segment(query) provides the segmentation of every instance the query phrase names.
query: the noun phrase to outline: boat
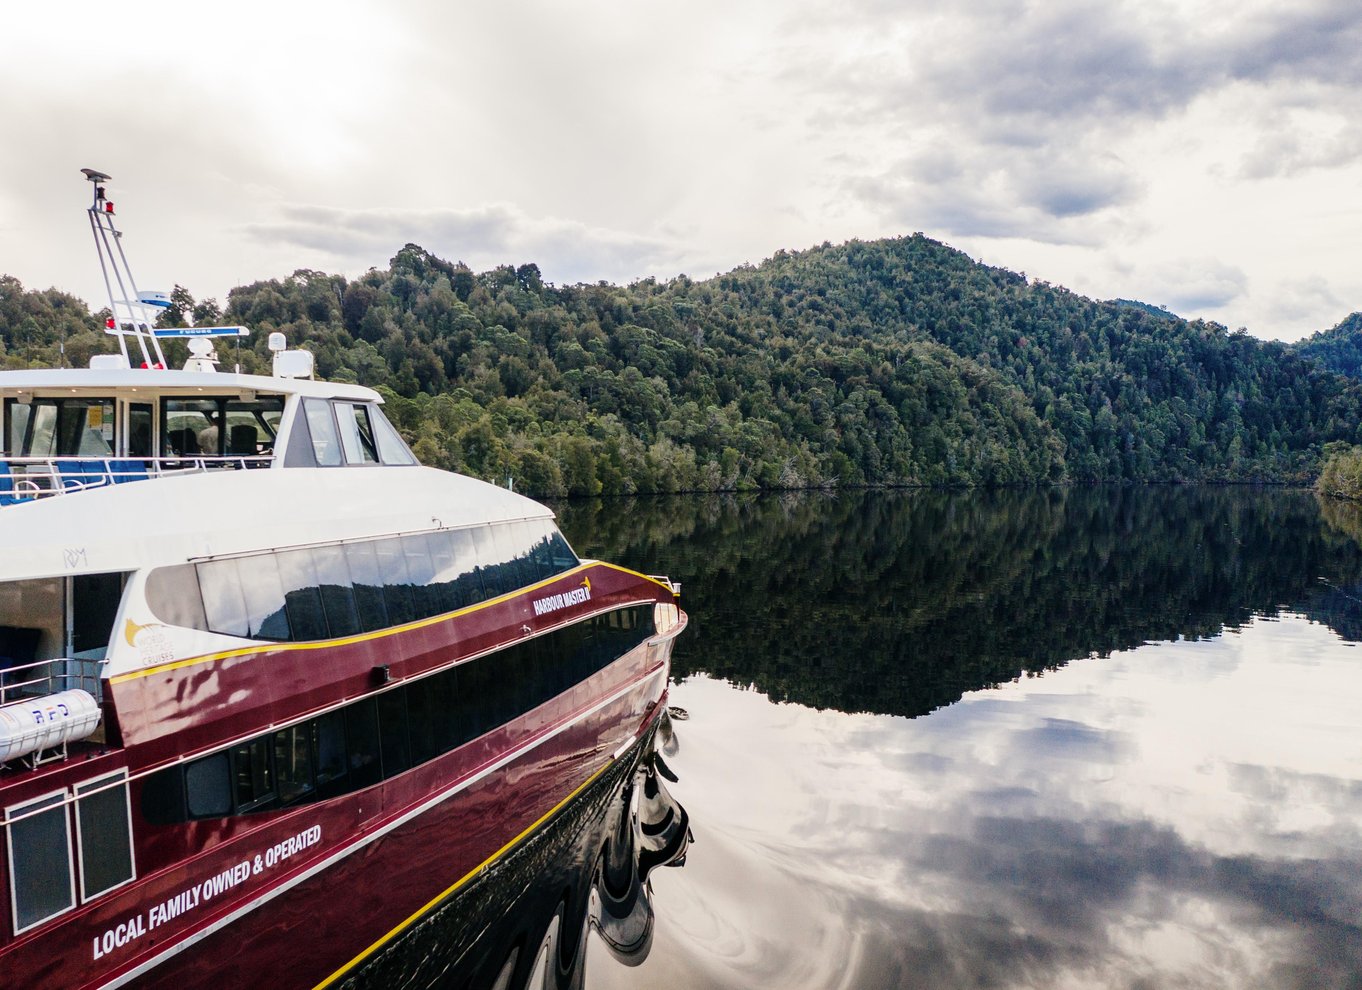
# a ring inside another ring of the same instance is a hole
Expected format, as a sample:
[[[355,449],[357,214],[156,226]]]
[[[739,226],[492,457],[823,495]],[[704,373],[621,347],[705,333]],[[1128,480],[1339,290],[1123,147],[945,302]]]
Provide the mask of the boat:
[[[576,800],[647,748],[666,709],[671,648],[687,622],[675,581],[575,555],[548,508],[504,487],[420,465],[370,388],[316,379],[311,355],[271,334],[271,375],[222,370],[214,342],[248,334],[243,327],[156,328],[165,294],[139,290],[126,260],[105,173],[83,169],[95,192],[87,211],[111,301],[107,329],[119,352],[91,357],[90,367],[0,372],[0,924],[0,969],[6,985],[76,988],[245,986],[330,987],[352,982],[572,808]],[[187,337],[184,367],[167,371],[163,339]]]
[[[505,990],[578,990],[587,984],[588,943],[595,937],[597,963],[640,967],[651,953],[654,931],[652,874],[661,867],[683,868],[691,840],[688,812],[670,795],[664,779],[675,780],[662,755],[676,750],[667,714],[650,733],[648,744],[634,758],[621,760],[572,802],[571,806],[450,902],[426,918],[410,936],[376,956],[344,984],[346,990],[386,990],[391,987],[493,987]]]

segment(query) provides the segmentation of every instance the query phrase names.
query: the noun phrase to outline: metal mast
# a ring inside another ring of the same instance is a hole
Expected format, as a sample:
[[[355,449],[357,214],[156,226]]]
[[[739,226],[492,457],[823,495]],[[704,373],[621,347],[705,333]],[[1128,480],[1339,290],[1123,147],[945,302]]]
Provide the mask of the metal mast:
[[[144,299],[138,290],[121,245],[121,233],[114,225],[114,204],[105,197],[105,185],[111,177],[94,169],[84,168],[82,172],[94,187],[93,203],[88,210],[92,230],[110,303],[111,318],[106,328],[107,333],[117,336],[121,354],[131,364],[127,342],[128,336],[136,339],[144,367],[165,367],[165,358],[153,331],[158,306]]]

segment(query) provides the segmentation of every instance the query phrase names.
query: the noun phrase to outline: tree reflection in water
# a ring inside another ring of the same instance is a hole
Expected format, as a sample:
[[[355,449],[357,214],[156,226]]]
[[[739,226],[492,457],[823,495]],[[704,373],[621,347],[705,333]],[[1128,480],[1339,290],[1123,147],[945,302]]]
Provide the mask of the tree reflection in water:
[[[1362,548],[1339,527],[1325,523],[1312,493],[1277,489],[1105,487],[1027,491],[954,492],[922,491],[801,493],[780,497],[720,496],[569,502],[559,508],[561,526],[579,554],[662,571],[683,582],[683,604],[693,620],[672,661],[676,680],[701,671],[738,685],[753,685],[773,700],[847,712],[920,715],[956,702],[964,693],[1153,641],[1204,638],[1285,609],[1304,612],[1356,640],[1362,631],[1354,604],[1336,593],[1352,589],[1362,571]]]
[[[676,654],[674,700],[692,711],[678,765],[703,855],[657,884],[667,906],[649,959],[631,982],[602,967],[592,973],[611,987],[744,988],[1035,987],[1334,988],[1362,987],[1362,799],[1357,711],[1362,710],[1362,513],[1283,490],[1094,488],[1031,492],[893,492],[572,503],[559,516],[579,553],[659,568],[680,581],[691,625]]]

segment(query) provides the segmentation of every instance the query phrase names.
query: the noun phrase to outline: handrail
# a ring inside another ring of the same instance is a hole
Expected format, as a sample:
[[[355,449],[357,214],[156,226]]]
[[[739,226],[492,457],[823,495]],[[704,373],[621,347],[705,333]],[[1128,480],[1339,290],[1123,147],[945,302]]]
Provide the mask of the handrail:
[[[58,657],[9,666],[0,667],[0,707],[28,698],[44,696],[72,689],[85,690],[98,701],[102,698],[101,680],[107,660]]]
[[[202,455],[143,457],[99,456],[31,457],[0,455],[0,506],[141,480],[228,469],[256,469],[269,467],[274,461],[273,453],[260,455],[237,455],[215,456]]]

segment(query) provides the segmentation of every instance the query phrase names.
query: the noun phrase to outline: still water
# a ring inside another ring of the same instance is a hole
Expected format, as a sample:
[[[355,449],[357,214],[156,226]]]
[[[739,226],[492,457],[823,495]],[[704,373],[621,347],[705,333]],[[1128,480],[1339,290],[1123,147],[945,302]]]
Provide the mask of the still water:
[[[1100,489],[1027,493],[884,493],[572,503],[560,508],[562,526],[579,553],[678,578],[692,625],[677,648],[671,703],[690,717],[674,722],[665,768],[694,840],[684,857],[649,877],[652,925],[646,949],[625,957],[596,937],[585,946],[587,988],[1362,987],[1362,651],[1362,513],[1319,506],[1310,494],[1263,489]]]

